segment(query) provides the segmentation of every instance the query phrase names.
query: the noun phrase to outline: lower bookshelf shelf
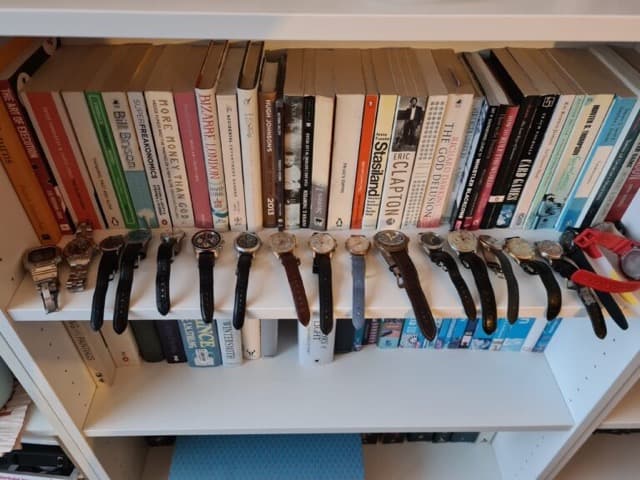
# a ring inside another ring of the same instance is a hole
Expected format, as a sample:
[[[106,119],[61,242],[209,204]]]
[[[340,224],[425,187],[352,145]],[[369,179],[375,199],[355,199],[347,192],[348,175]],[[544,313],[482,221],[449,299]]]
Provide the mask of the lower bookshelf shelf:
[[[640,429],[640,382],[637,382],[603,422],[599,428],[607,430],[614,429]]]

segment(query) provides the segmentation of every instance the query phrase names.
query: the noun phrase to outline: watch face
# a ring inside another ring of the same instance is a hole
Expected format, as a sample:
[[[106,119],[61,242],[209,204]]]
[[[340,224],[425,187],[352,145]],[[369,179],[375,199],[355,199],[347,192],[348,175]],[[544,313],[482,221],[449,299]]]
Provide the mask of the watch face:
[[[260,247],[261,243],[260,239],[255,233],[242,233],[236,237],[234,244],[237,250],[241,252],[251,252],[256,250]]]
[[[40,263],[53,261],[59,254],[59,248],[52,246],[48,247],[40,247],[32,250],[28,252],[27,257],[28,262],[36,264]]]
[[[128,243],[144,243],[151,239],[151,234],[149,230],[143,229],[139,229],[131,231],[127,234],[126,241]]]
[[[433,232],[427,232],[420,234],[420,241],[424,247],[430,250],[441,250],[444,244],[444,240],[440,236]]]
[[[640,280],[640,249],[634,248],[621,258],[621,267],[626,276],[634,280]]]
[[[370,243],[368,239],[363,235],[351,235],[346,242],[346,247],[349,252],[354,255],[365,255],[368,251],[370,247]]]
[[[296,244],[295,235],[283,232],[277,232],[271,235],[270,239],[272,250],[277,254],[289,252],[293,251]]]
[[[495,238],[489,235],[481,235],[477,238],[480,244],[489,249],[494,250],[502,250],[503,246],[503,241]]]
[[[327,254],[335,250],[336,246],[336,241],[330,234],[326,233],[314,233],[310,239],[309,244],[312,250],[318,254]]]
[[[63,253],[66,257],[78,256],[85,255],[91,255],[94,248],[94,243],[87,238],[83,237],[78,237],[69,242],[64,248]]]
[[[506,244],[507,249],[516,259],[521,260],[527,260],[535,258],[535,252],[531,245],[525,240],[519,237],[515,237],[513,238],[507,239]]]
[[[462,230],[458,230],[448,234],[448,241],[452,248],[459,252],[463,253],[470,252],[475,252],[477,247],[477,240],[476,236],[472,233],[468,231]]]
[[[547,258],[551,260],[556,260],[561,258],[564,254],[564,250],[561,244],[557,242],[548,240],[543,240],[545,241],[536,242],[535,246],[542,257]]]
[[[202,230],[197,232],[196,232],[192,238],[192,242],[193,246],[197,249],[204,250],[212,250],[217,248],[221,243],[221,237],[219,233],[213,230]]]
[[[395,230],[384,230],[376,233],[374,237],[374,242],[378,245],[384,247],[404,247],[408,242],[406,235],[399,231]]]
[[[99,246],[102,251],[110,251],[117,250],[123,246],[124,242],[124,237],[121,235],[113,235],[115,236],[110,236],[106,238],[101,241]]]

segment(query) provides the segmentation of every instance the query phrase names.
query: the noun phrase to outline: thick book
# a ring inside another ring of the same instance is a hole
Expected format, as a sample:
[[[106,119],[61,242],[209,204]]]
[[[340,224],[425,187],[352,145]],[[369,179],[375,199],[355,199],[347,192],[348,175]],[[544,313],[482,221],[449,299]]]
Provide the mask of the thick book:
[[[179,323],[178,320],[163,320],[154,321],[165,360],[169,363],[183,363],[187,362],[187,357],[183,346]]]
[[[400,318],[385,318],[381,321],[377,344],[378,348],[389,349],[398,348],[403,329],[404,319]]]
[[[399,344],[399,348],[425,348],[428,342],[422,333],[415,318],[407,318],[404,322]]]
[[[108,349],[100,332],[96,332],[91,329],[88,321],[64,321],[63,323],[80,356],[83,360],[93,379],[97,386],[100,387],[111,385],[115,378],[116,368]]]
[[[215,319],[213,323],[206,323],[199,319],[194,320],[179,320],[179,326],[184,350],[186,354],[187,361],[191,367],[214,367],[222,364],[222,360],[221,351]]]
[[[285,144],[284,135],[286,122],[285,121],[285,106],[283,97],[277,97],[275,104],[275,129],[274,150],[276,178],[275,192],[276,196],[276,217],[278,230],[285,229],[285,165],[284,161],[285,149]]]
[[[437,335],[436,336],[433,347],[435,349],[442,349],[446,348],[447,342],[447,337],[453,322],[451,318],[442,318],[439,326]]]
[[[474,332],[471,339],[469,347],[470,350],[490,350],[495,338],[498,333],[500,329],[500,322],[501,320],[508,325],[505,319],[498,319],[498,327],[495,332],[489,333],[485,332],[481,322],[476,321],[475,328]]]
[[[334,327],[336,331],[335,335],[334,352],[336,354],[348,353],[354,350],[355,339],[354,341],[355,331],[351,318],[340,318],[335,320]]]
[[[633,150],[629,155],[630,161],[625,162],[631,165],[630,171],[626,179],[623,179],[622,187],[620,188],[617,196],[613,197],[613,204],[609,210],[602,209],[602,216],[608,221],[612,222],[621,221],[628,207],[631,203],[637,193],[640,189],[640,135],[639,135]],[[600,216],[600,211],[597,212],[596,221]]]
[[[243,358],[242,336],[241,331],[234,328],[231,319],[215,319],[219,340],[223,366],[233,366],[242,364]]]
[[[129,322],[129,324],[134,336],[136,343],[138,347],[138,351],[143,360],[147,362],[159,362],[165,360],[164,355],[156,327],[155,322],[151,320],[133,320]]]
[[[298,362],[303,366],[321,365],[333,362],[336,330],[334,327],[329,334],[325,335],[320,329],[320,320],[318,315],[312,315],[311,319],[308,325],[304,326],[299,322],[297,322],[298,340]]]
[[[243,326],[241,330],[241,335],[242,351],[244,359],[249,360],[253,360],[261,358],[262,355],[261,350],[261,323],[260,319],[249,318],[245,318]]]
[[[456,318],[454,322],[453,327],[450,338],[447,344],[446,348],[451,349],[456,349],[460,348],[461,341],[465,334],[468,321],[466,318]]]
[[[260,331],[261,353],[263,357],[272,357],[278,354],[278,342],[279,320],[267,319],[260,319]]]
[[[301,153],[300,177],[300,228],[306,228],[310,227],[312,178],[313,164],[314,128],[315,117],[316,67],[316,50],[312,49],[305,49],[303,53],[303,87]]]
[[[139,353],[138,348],[132,329],[127,329],[120,334],[115,333],[112,321],[105,321],[101,333],[113,360],[117,368],[124,367],[141,365],[142,359]]]

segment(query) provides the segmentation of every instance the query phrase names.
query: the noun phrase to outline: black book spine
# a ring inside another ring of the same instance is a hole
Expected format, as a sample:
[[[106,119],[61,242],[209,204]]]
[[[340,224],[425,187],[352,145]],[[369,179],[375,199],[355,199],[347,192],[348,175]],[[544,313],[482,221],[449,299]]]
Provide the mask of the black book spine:
[[[510,226],[519,199],[543,140],[558,99],[558,95],[546,95],[541,97],[522,149],[511,176],[510,184],[505,197],[500,208],[497,213],[494,227],[506,228]]]
[[[275,124],[274,133],[274,160],[275,164],[274,168],[276,180],[275,185],[276,223],[279,230],[283,230],[285,225],[284,214],[284,206],[285,204],[284,193],[284,103],[282,97],[278,97],[275,102],[274,113]]]
[[[313,156],[313,137],[314,125],[315,97],[311,96],[305,96],[303,103],[302,152],[301,181],[301,208],[300,212],[301,216],[300,220],[301,224],[301,228],[308,228],[310,220],[311,198],[311,183]]]
[[[345,318],[341,319],[336,319],[335,326],[336,331],[335,334],[335,338],[334,353],[345,353],[353,351],[355,330],[352,320],[349,318]]]
[[[180,332],[180,328],[177,320],[154,320],[164,355],[168,363],[182,363],[187,361],[186,353],[185,353]]]
[[[131,320],[129,324],[133,332],[141,357],[147,362],[159,362],[165,359],[161,344],[155,324],[155,321],[145,320]]]

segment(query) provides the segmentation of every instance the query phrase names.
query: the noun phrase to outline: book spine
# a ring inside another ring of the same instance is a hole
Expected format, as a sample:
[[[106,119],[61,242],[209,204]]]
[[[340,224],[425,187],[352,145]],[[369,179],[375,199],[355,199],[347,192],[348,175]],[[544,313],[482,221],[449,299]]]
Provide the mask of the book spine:
[[[366,95],[362,120],[361,132],[356,173],[353,199],[352,203],[351,226],[352,229],[358,229],[362,228],[362,223],[366,193],[368,173],[370,164],[377,111],[378,107],[378,95]]]
[[[211,323],[205,323],[200,319],[195,320],[180,320],[179,325],[183,346],[188,362],[191,367],[214,367],[222,364],[222,359],[220,345],[215,320]]]
[[[278,98],[275,103],[275,130],[274,157],[276,177],[275,193],[276,203],[276,220],[278,229],[281,230],[285,228],[285,181],[284,158],[285,146],[284,141],[285,119],[285,106],[282,99]]]
[[[334,97],[316,96],[314,108],[313,155],[313,163],[311,177],[311,201],[310,228],[317,230],[326,230],[329,198],[329,186],[331,171],[331,157],[333,124],[335,101]]]
[[[398,348],[402,333],[404,323],[405,319],[391,318],[386,318],[381,321],[377,344],[378,348],[389,349]]]
[[[380,330],[381,319],[367,319],[365,325],[365,329],[364,336],[365,340],[364,344],[377,344],[378,335]]]
[[[116,334],[112,326],[112,322],[107,321],[101,331],[102,335],[110,353],[113,361],[116,367],[124,367],[141,365],[142,359],[138,351],[138,347],[131,329],[127,329],[121,334]]]
[[[635,195],[640,188],[640,137],[638,137],[634,148],[630,155],[630,160],[627,164],[631,163],[633,165],[628,175],[625,180],[623,175],[618,176],[623,180],[622,188],[611,188],[619,192],[614,199],[611,209],[607,211],[604,207],[600,210],[604,212],[601,217],[605,217],[607,221],[620,221]],[[599,210],[593,223],[598,222],[601,215]]]
[[[506,106],[503,111],[499,113],[500,119],[498,123],[499,127],[494,131],[494,139],[492,148],[487,151],[489,157],[486,170],[482,181],[478,183],[479,192],[471,221],[468,228],[473,229],[479,229],[498,174],[509,139],[515,123],[519,108],[518,106]]]
[[[249,360],[253,360],[261,358],[261,321],[258,319],[254,319],[246,318],[241,331],[241,337],[244,359]]]
[[[72,132],[69,120],[61,98],[54,92],[28,92],[23,97],[23,101],[57,182],[64,201],[74,222],[89,221],[95,229],[105,225],[99,213],[99,209],[93,196],[94,192],[78,146],[74,136],[69,137],[68,132]]]
[[[247,228],[251,231],[257,231],[263,228],[262,203],[262,186],[260,152],[258,100],[257,88],[252,89],[238,89],[238,111],[241,151],[241,155],[246,211],[246,220]]]
[[[310,224],[311,208],[311,193],[313,162],[314,121],[315,113],[315,97],[311,96],[306,96],[303,100],[302,139],[301,156],[300,213],[300,228],[308,228]]]
[[[473,103],[473,95],[450,95],[436,149],[435,156],[423,202],[418,222],[418,226],[422,228],[430,228],[439,226],[445,213],[445,209],[449,205],[448,200],[452,187],[452,179],[459,163],[463,140],[470,120]]]
[[[587,210],[589,199],[593,200],[604,178],[611,169],[617,152],[624,140],[629,129],[639,110],[640,106],[636,98],[625,98],[617,97],[612,105],[600,131],[568,196],[564,207],[555,226],[556,230],[563,231],[566,227],[579,226],[581,222],[581,214]]]
[[[265,228],[273,228],[277,226],[276,198],[276,174],[275,155],[276,129],[275,108],[276,96],[275,92],[264,93],[260,91],[259,98],[259,105],[261,145],[262,197],[263,220]]]
[[[509,322],[504,318],[499,318],[497,328],[495,332],[493,333],[490,345],[489,350],[493,351],[497,351],[501,350],[509,330],[510,326]],[[482,328],[479,323],[478,328]]]
[[[511,228],[524,228],[526,217],[536,192],[537,188],[544,176],[548,165],[550,165],[551,156],[555,146],[559,140],[572,108],[576,95],[561,95],[559,98],[542,143],[535,160],[527,182],[525,184],[512,219]]]
[[[233,95],[217,95],[216,99],[220,126],[220,134],[224,171],[230,227],[231,231],[246,231],[245,189],[243,179],[239,124],[237,102],[237,95]]]
[[[115,377],[115,365],[100,333],[92,331],[87,322],[69,321],[64,321],[63,323],[79,354],[82,358],[94,381],[98,387],[112,384]]]
[[[224,366],[230,366],[242,364],[243,359],[242,337],[241,331],[234,328],[231,319],[217,319],[216,322],[222,357],[222,362]]]
[[[20,104],[12,86],[8,81],[2,80],[0,84],[0,96],[12,123],[42,190],[45,195],[50,208],[56,219],[60,230],[64,235],[72,232],[65,205],[57,189],[57,184],[43,155],[34,134],[32,125]]]
[[[506,351],[518,352],[521,351],[523,344],[535,322],[535,318],[518,318],[515,323],[510,325],[505,337],[501,350]]]
[[[159,160],[159,164],[172,222],[174,227],[194,227],[194,219],[186,170],[181,145],[173,96],[171,92],[155,92],[149,91],[144,93],[147,105],[149,118],[152,127],[152,131]]]
[[[460,340],[459,348],[464,349],[468,349],[471,347],[471,343],[478,324],[478,319],[468,319],[466,324],[465,329]]]
[[[283,192],[284,228],[291,229],[300,228],[301,210],[302,159],[303,101],[303,97],[294,97],[288,96],[284,98],[283,149]]]
[[[134,128],[136,133],[138,145],[140,149],[148,184],[150,191],[154,209],[159,225],[164,228],[170,227],[172,223],[169,207],[160,168],[160,164],[153,137],[152,128],[147,111],[146,103],[142,92],[128,92],[127,95]]]
[[[194,218],[194,225],[198,228],[213,228],[212,212],[204,156],[195,92],[193,90],[186,92],[174,92],[175,106],[190,192]]]
[[[442,318],[441,321],[436,338],[434,341],[433,349],[442,349],[446,347],[446,338],[448,334],[452,321],[448,318]]]
[[[327,228],[340,230],[349,229],[351,220],[355,185],[355,179],[358,161],[358,152],[361,136],[364,102],[364,95],[338,95],[336,99],[336,110],[334,130],[333,149],[331,159],[331,178],[329,190],[330,194],[327,218]]]
[[[262,357],[272,357],[278,354],[278,328],[279,320],[264,319],[260,319],[261,351]]]
[[[112,182],[124,221],[125,227],[129,229],[138,228],[138,223],[137,217],[126,182],[123,169],[121,164],[104,105],[100,93],[94,92],[85,92],[85,96],[91,117],[102,152],[109,171]]]
[[[544,352],[547,347],[551,341],[555,333],[558,329],[561,324],[562,320],[561,318],[556,318],[546,324],[545,328],[537,342],[532,351],[537,353],[540,352]]]
[[[366,192],[362,223],[362,228],[369,229],[373,229],[377,227],[378,219],[382,197],[385,177],[391,145],[397,100],[397,95],[380,95],[370,163],[368,175]]]
[[[524,186],[526,183],[550,122],[554,110],[558,99],[558,95],[547,95],[540,98],[540,102],[534,116],[526,138],[512,173],[510,185],[503,199],[500,207],[495,209],[497,213],[495,227],[506,228],[510,226],[515,210]]]
[[[133,129],[131,114],[129,110],[126,94],[119,92],[103,92],[102,97],[115,144],[118,152],[128,189],[137,217],[138,225],[149,228],[157,228],[159,224],[156,215],[137,139]]]
[[[408,318],[405,319],[399,344],[399,348],[412,348],[414,349],[425,348],[426,340],[419,327],[415,318]]]
[[[219,122],[215,98],[215,91],[211,89],[196,89],[196,100],[199,118],[201,139],[204,157],[210,205],[212,215],[213,227],[224,232],[229,229],[229,215],[226,196],[224,172],[219,131]]]
[[[179,322],[176,320],[157,320],[154,321],[164,356],[168,364],[169,363],[183,363],[187,362],[187,357],[184,349],[180,332]]]
[[[453,323],[453,327],[451,337],[447,345],[447,349],[456,349],[460,348],[460,344],[465,333],[468,322],[466,318],[457,318]]]
[[[159,362],[164,360],[164,356],[154,321],[140,320],[131,320],[129,324],[133,333],[138,349],[140,355],[145,362]]]
[[[299,363],[303,366],[307,366],[327,364],[333,361],[335,344],[335,328],[332,329],[329,335],[325,335],[320,329],[320,321],[319,316],[313,315],[308,326],[304,326],[299,322],[297,322],[298,334],[298,357]]]
[[[535,346],[543,331],[549,322],[544,318],[540,317],[535,319],[534,323],[529,332],[523,343],[521,350],[527,352],[531,352]]]

